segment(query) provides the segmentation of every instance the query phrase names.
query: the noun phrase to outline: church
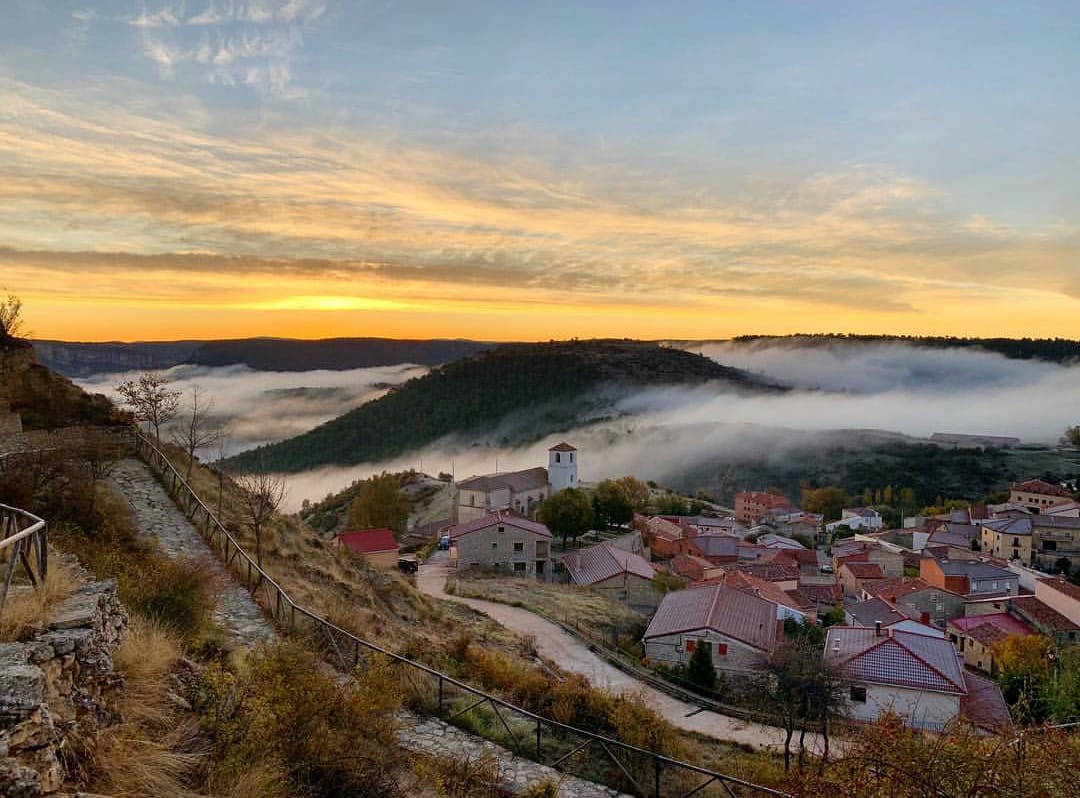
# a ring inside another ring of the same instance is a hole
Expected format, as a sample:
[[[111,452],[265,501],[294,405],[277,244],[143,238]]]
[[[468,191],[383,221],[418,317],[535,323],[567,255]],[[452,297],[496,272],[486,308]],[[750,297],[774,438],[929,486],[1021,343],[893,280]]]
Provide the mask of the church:
[[[549,495],[564,489],[578,487],[578,449],[565,442],[560,442],[548,450],[548,468],[538,467],[512,472],[504,472],[472,477],[457,483],[457,497],[455,502],[454,523],[460,524],[482,517],[499,510],[508,510],[527,518],[534,518],[541,502]]]

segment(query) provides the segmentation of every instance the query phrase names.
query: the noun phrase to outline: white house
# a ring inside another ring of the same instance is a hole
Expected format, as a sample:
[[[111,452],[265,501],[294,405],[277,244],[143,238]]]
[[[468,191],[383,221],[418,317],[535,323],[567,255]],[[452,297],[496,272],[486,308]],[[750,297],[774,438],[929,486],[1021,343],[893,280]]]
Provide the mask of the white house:
[[[826,530],[831,533],[840,527],[845,526],[853,530],[876,531],[882,529],[883,521],[880,514],[871,508],[863,507],[843,508],[841,519],[830,523],[826,525]]]
[[[831,627],[826,631],[825,662],[843,671],[850,683],[847,711],[850,718],[871,723],[890,710],[901,716],[914,728],[940,731],[961,715],[968,697],[969,688],[958,652],[948,639],[884,628]]]

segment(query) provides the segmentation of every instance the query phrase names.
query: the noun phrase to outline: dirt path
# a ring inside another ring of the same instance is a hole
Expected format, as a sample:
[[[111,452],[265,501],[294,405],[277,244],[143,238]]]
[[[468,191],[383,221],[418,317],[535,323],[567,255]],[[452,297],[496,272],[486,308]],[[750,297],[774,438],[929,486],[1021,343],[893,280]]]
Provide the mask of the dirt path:
[[[237,644],[249,648],[261,640],[271,640],[276,636],[273,627],[245,589],[241,587],[207,545],[201,535],[181,512],[145,464],[139,460],[127,457],[118,464],[111,477],[114,488],[126,499],[131,508],[140,534],[156,538],[165,554],[171,557],[188,557],[200,559],[213,575],[218,591],[215,621],[225,628]]]
[[[636,692],[642,695],[647,703],[667,720],[677,727],[723,740],[763,747],[782,747],[784,732],[778,728],[748,722],[713,712],[682,701],[641,682],[605,661],[589,650],[587,645],[552,623],[525,609],[483,600],[453,596],[445,592],[446,581],[454,575],[446,552],[440,551],[421,567],[418,576],[418,586],[421,591],[434,597],[463,603],[487,615],[508,629],[535,638],[538,652],[564,669],[585,675],[593,684],[617,692]],[[816,750],[822,745],[820,737],[808,735],[808,746]]]

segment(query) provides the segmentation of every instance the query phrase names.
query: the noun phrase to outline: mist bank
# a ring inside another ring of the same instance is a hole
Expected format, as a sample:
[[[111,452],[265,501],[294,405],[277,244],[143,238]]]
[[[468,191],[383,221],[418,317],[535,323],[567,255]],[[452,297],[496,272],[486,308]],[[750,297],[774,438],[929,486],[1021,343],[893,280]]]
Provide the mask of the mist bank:
[[[201,403],[210,403],[207,423],[221,427],[225,433],[224,456],[301,434],[385,394],[390,388],[427,372],[426,367],[409,364],[346,370],[318,370],[302,372],[258,371],[245,366],[212,367],[180,365],[161,372],[172,388],[185,394],[179,413],[185,413],[193,388],[198,386]],[[76,383],[87,391],[102,393],[119,404],[120,398],[114,388],[126,379],[138,377],[139,371],[77,379]],[[221,451],[201,452],[202,459],[213,459],[222,455]]]
[[[934,350],[902,344],[843,345],[822,349],[729,342],[704,346],[700,351],[722,363],[801,387],[794,391],[749,395],[716,383],[688,386],[642,388],[612,401],[610,418],[581,425],[523,446],[476,445],[499,439],[491,434],[468,440],[447,438],[399,457],[348,468],[322,468],[288,476],[294,501],[318,498],[380,470],[422,469],[428,473],[451,472],[459,478],[475,474],[545,465],[547,447],[563,436],[581,449],[581,478],[592,481],[629,474],[686,489],[705,487],[728,489],[768,487],[768,479],[780,469],[797,484],[800,460],[806,463],[805,474],[841,474],[817,457],[826,449],[832,457],[852,457],[851,452],[881,452],[887,460],[889,447],[914,447],[934,432],[1013,436],[1034,444],[1054,445],[1067,425],[1080,423],[1080,368],[1033,360],[1016,360],[977,350]],[[969,470],[975,483],[954,482],[954,491],[966,484],[990,485],[997,470],[1005,481],[1011,468],[1027,468],[1017,454],[966,461],[963,452],[951,457],[956,468]],[[922,462],[934,455],[914,449],[907,453]],[[944,483],[949,475],[942,472],[930,476]]]

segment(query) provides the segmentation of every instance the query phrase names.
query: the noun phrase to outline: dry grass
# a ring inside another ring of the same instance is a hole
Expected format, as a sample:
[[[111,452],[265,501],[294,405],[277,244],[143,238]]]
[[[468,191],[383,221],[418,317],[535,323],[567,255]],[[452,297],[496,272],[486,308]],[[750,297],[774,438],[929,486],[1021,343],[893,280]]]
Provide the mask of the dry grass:
[[[50,559],[48,576],[43,585],[34,588],[27,584],[13,584],[0,619],[0,641],[7,642],[27,639],[45,628],[57,606],[67,599],[84,581],[75,568],[54,555]]]
[[[119,707],[123,721],[99,734],[86,767],[93,791],[118,796],[166,795],[183,797],[200,794],[191,786],[199,783],[206,756],[200,741],[197,720],[174,692],[170,676],[182,656],[181,644],[172,634],[151,621],[134,616],[128,634],[114,654],[115,669],[125,677],[125,689]]]

